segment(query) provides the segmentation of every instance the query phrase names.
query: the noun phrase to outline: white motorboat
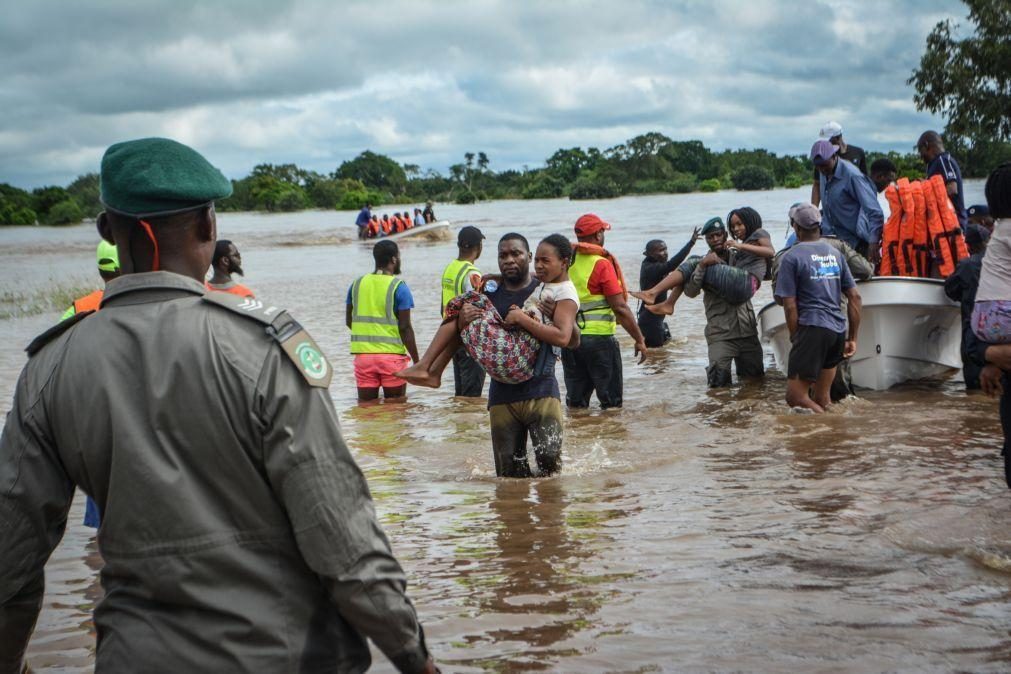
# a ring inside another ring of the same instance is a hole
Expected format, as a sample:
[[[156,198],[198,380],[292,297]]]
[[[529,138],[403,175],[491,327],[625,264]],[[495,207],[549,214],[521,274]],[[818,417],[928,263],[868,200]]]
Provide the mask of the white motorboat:
[[[900,382],[941,377],[962,366],[960,354],[961,326],[960,307],[943,293],[943,281],[935,279],[897,277],[876,277],[857,284],[863,302],[856,354],[851,359],[852,380],[855,386],[876,390],[885,390]],[[758,313],[759,329],[762,340],[772,346],[777,367],[786,373],[791,345],[783,308],[771,302]]]
[[[401,232],[393,233],[388,236],[362,240],[367,243],[374,243],[382,239],[397,241],[402,241],[406,239],[414,239],[426,241],[447,241],[452,238],[451,234],[450,221],[441,220],[416,226]]]

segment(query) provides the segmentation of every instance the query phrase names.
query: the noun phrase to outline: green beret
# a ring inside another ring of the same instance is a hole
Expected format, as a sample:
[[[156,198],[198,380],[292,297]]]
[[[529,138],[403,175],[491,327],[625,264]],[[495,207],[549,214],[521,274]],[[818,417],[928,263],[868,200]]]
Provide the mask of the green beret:
[[[720,217],[713,217],[706,221],[701,229],[701,233],[703,236],[717,232],[726,231],[725,225]]]
[[[199,153],[187,146],[172,140],[161,138],[145,138],[114,144],[106,150],[101,163],[101,201],[108,210],[135,217],[149,217],[182,212],[206,205],[216,200],[230,196],[232,192],[231,182]]]

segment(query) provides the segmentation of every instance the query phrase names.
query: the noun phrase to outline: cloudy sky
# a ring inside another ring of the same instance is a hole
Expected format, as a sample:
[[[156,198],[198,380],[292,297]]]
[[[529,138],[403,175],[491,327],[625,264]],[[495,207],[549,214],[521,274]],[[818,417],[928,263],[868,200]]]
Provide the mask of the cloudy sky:
[[[4,0],[0,32],[0,181],[24,187],[67,183],[77,175],[96,170],[104,148],[115,141],[153,135],[168,136],[197,147],[230,177],[240,178],[261,162],[288,163],[327,172],[366,149],[443,172],[467,151],[486,151],[495,170],[539,166],[557,147],[610,147],[642,132],[659,131],[675,139],[700,139],[713,148],[764,147],[779,153],[805,153],[825,120],[839,120],[849,141],[869,149],[909,149],[921,131],[944,123],[915,110],[906,80],[919,61],[930,29],[941,18],[965,19],[965,6],[956,0],[721,0],[568,2],[375,0],[360,2],[253,0],[218,2],[119,0],[86,1]]]

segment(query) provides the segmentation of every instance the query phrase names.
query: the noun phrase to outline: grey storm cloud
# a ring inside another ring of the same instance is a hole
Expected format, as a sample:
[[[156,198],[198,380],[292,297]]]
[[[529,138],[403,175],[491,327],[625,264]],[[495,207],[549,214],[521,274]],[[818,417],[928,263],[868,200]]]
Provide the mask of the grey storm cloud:
[[[870,0],[667,2],[654,1],[533,3],[498,0],[452,3],[397,0],[390,2],[281,2],[107,1],[74,3],[42,0],[5,4],[0,45],[0,181],[29,186],[65,182],[96,168],[106,145],[131,137],[165,135],[195,145],[232,177],[244,176],[256,162],[289,162],[327,172],[366,148],[441,171],[468,151],[487,151],[496,169],[538,165],[559,146],[607,147],[653,129],[679,139],[699,138],[712,147],[764,147],[777,152],[805,153],[822,122],[837,118],[852,141],[871,149],[907,149],[921,130],[942,121],[914,110],[906,79],[917,64],[931,26],[945,18],[963,19],[965,7],[954,0],[875,2]]]

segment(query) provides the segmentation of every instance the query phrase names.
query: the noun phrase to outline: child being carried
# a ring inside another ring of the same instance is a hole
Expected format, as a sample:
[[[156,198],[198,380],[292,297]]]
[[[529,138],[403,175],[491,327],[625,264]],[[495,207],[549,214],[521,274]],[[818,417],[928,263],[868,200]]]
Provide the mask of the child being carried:
[[[445,320],[419,362],[394,375],[414,385],[438,388],[441,384],[441,375],[462,343],[470,356],[486,370],[490,377],[502,383],[515,384],[532,379],[542,346],[571,347],[579,332],[575,326],[578,307],[578,292],[567,276],[572,257],[572,246],[567,238],[559,234],[551,234],[539,243],[534,259],[535,273],[541,282],[521,308],[514,304],[504,318],[499,315],[489,298],[480,292],[470,291],[454,298],[445,307]],[[481,311],[480,317],[468,322],[462,320],[461,309],[466,305],[472,305]],[[551,320],[544,317],[538,307],[540,300],[554,299],[555,305]]]

